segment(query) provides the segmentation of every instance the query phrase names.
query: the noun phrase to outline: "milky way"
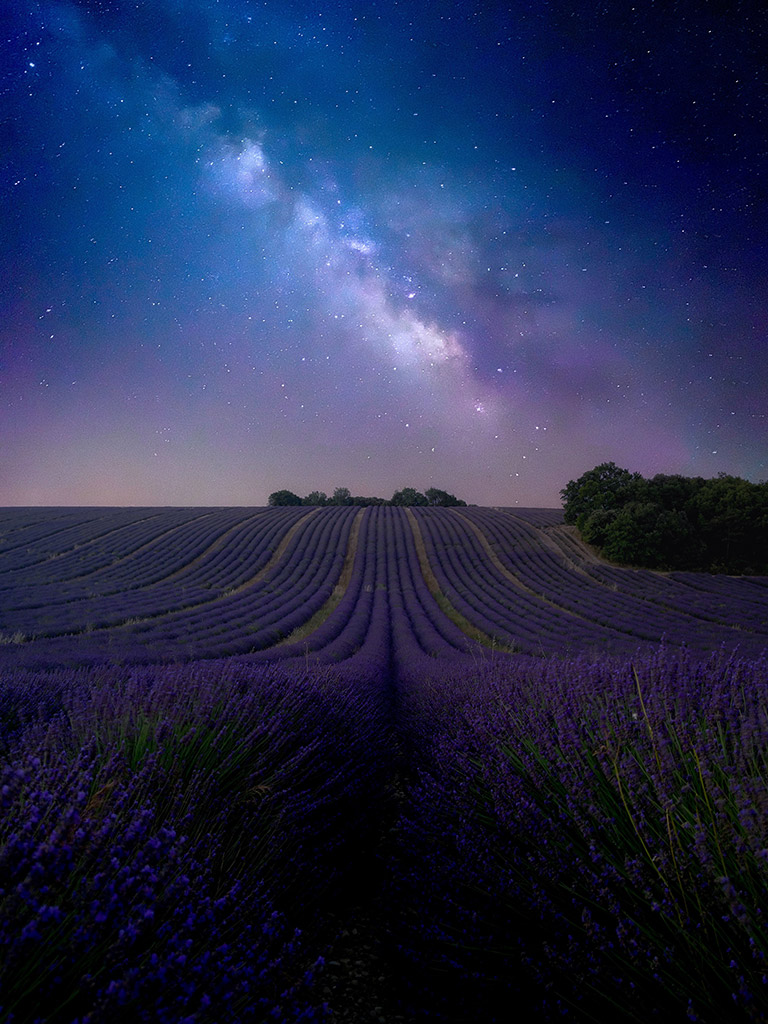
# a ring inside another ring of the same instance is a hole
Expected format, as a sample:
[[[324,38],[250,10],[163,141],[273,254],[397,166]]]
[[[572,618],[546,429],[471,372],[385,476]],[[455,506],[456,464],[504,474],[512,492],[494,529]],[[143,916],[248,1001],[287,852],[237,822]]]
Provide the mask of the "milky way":
[[[14,3],[3,25],[0,220],[2,318],[0,322],[0,504],[261,504],[277,488],[389,496],[401,486],[440,487],[478,504],[557,506],[563,485],[603,460],[642,472],[768,477],[768,290],[764,59],[768,19],[745,4],[722,16],[682,2],[671,16],[620,3],[606,13],[553,4],[259,2],[51,3]]]

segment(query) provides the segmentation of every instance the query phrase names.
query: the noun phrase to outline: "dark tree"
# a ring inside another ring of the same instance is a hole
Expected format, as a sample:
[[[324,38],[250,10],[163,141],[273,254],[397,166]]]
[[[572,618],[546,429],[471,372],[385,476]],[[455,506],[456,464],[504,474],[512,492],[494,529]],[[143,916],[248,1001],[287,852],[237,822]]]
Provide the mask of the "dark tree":
[[[754,484],[737,477],[721,474],[717,478],[704,481],[692,501],[711,563],[716,568],[739,572],[764,572],[768,566],[768,484]]]
[[[270,494],[268,498],[268,504],[271,506],[294,506],[302,504],[302,499],[296,494],[288,490],[279,490]]]
[[[402,506],[467,506],[465,501],[446,491],[435,488],[428,488],[424,494],[411,487],[396,491],[391,500],[373,496],[352,495],[347,487],[337,487],[330,498],[324,492],[316,490],[302,498],[288,490],[282,490],[271,493],[268,500],[269,505],[341,506],[353,506],[360,507],[389,505]]]
[[[643,480],[639,473],[631,473],[611,462],[601,464],[585,473],[575,481],[570,481],[560,492],[563,500],[564,518],[567,523],[576,523],[581,531],[589,517],[595,511],[619,508],[638,496],[638,488]]]
[[[585,541],[596,546],[609,559],[624,564],[667,570],[679,569],[736,573],[765,573],[768,569],[768,483],[755,484],[740,478],[723,474],[712,480],[660,474],[648,480],[606,462],[568,484],[561,492],[566,522],[575,523]]]
[[[309,506],[323,506],[329,503],[325,492],[317,491],[313,491],[302,499],[302,504]]]
[[[365,507],[374,506],[380,506],[388,504],[386,500],[379,497],[353,496],[350,502],[353,506]]]
[[[390,504],[396,506],[426,506],[428,501],[425,495],[414,488],[408,487],[394,493],[392,498]]]
[[[350,490],[345,487],[336,487],[332,496],[328,501],[328,505],[348,505],[352,504],[352,498]]]
[[[428,488],[424,493],[428,506],[443,506],[447,507],[466,506],[466,502],[443,490],[435,488]]]
[[[656,568],[666,568],[662,561],[663,554],[659,540],[664,527],[661,517],[668,514],[659,506],[651,502],[632,502],[615,511],[605,529],[601,544],[602,552],[607,558],[624,564]]]

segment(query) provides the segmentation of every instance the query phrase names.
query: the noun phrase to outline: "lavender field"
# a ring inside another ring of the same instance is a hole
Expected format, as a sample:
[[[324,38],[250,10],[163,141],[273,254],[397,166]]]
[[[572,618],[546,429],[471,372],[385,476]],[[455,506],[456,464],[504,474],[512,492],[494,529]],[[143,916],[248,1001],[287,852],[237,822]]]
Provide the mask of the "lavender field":
[[[4,509],[0,520],[0,1022],[193,1021],[509,1021],[519,1007],[522,1020],[768,1020],[764,899],[768,877],[768,578],[626,570],[598,561],[553,509],[295,507],[276,508]],[[356,989],[337,951],[363,921],[367,930]]]

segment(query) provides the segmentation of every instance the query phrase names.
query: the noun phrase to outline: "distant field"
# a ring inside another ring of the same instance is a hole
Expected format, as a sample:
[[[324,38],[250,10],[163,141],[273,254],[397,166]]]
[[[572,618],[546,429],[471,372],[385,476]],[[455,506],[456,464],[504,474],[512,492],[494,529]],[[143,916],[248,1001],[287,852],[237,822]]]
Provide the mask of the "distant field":
[[[704,655],[719,649],[753,657],[768,649],[768,577],[730,577],[678,572],[662,574],[601,564],[575,537],[557,509],[288,507],[266,508],[64,508],[0,509],[0,660],[22,666],[48,666],[100,662],[171,661],[238,656],[270,661],[299,658],[334,665],[361,654],[413,661],[527,655],[632,654],[660,642]]]

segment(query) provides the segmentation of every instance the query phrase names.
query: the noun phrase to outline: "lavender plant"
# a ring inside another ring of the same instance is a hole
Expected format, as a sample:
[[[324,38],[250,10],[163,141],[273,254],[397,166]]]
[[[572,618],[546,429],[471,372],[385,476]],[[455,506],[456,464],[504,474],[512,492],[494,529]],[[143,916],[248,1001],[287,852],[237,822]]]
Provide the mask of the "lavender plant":
[[[9,738],[0,778],[0,1019],[7,1022],[134,1020],[160,1021],[321,1020],[328,1014],[313,988],[320,947],[310,925],[323,901],[337,899],[347,863],[362,854],[385,776],[375,693],[357,678],[355,687],[327,674],[309,678],[233,664],[87,672],[72,676],[49,706],[37,701],[38,719],[30,712]]]
[[[453,718],[430,743],[431,761],[413,791],[413,810],[404,827],[404,843],[419,850],[424,872],[412,860],[399,897],[416,905],[412,928],[422,955],[469,978],[483,976],[495,1000],[514,990],[535,1001],[538,1013],[601,1020],[695,1019],[764,1020],[768,1004],[765,961],[768,945],[763,907],[768,875],[768,797],[766,664],[714,659],[704,666],[658,654],[629,663],[552,661],[518,671],[491,665],[458,684],[458,694],[443,680],[442,703],[453,702]]]

